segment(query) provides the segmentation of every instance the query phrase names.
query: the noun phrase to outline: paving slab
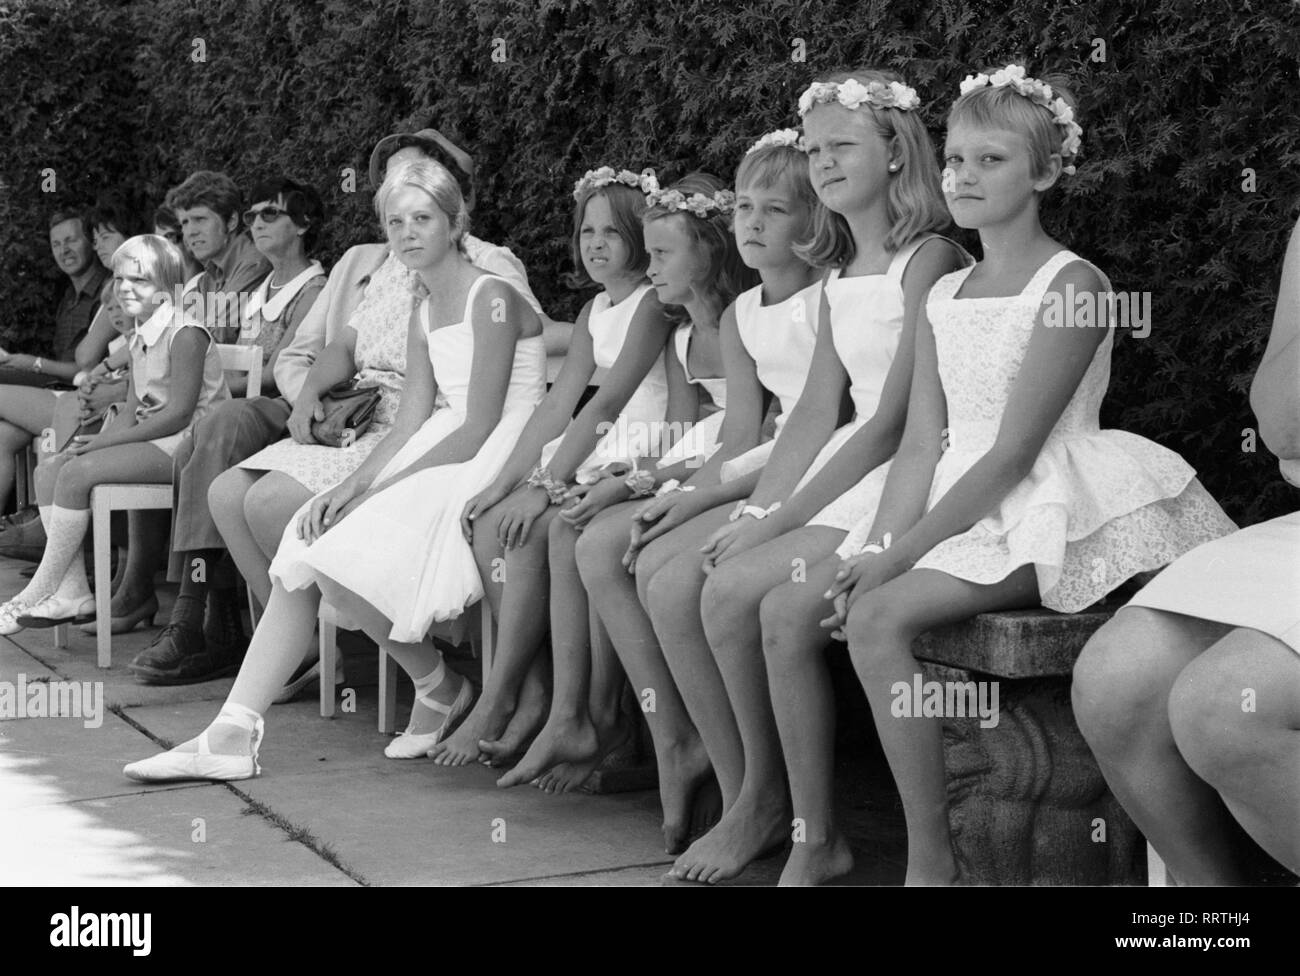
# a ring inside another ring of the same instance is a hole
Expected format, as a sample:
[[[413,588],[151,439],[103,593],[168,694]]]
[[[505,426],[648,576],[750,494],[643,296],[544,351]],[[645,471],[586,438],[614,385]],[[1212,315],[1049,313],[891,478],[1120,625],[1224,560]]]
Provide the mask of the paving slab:
[[[255,813],[246,813],[248,804],[229,788],[214,784],[121,796],[0,811],[0,885],[352,885],[356,883],[305,845],[290,839],[284,830]]]

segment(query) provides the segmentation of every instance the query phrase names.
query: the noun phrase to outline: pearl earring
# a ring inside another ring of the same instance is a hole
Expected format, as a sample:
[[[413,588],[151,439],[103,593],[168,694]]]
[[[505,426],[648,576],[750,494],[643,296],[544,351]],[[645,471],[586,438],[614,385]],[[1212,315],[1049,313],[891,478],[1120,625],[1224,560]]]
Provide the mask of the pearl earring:
[[[898,171],[899,167],[897,163],[893,163],[891,162],[888,166],[889,171],[892,172]]]

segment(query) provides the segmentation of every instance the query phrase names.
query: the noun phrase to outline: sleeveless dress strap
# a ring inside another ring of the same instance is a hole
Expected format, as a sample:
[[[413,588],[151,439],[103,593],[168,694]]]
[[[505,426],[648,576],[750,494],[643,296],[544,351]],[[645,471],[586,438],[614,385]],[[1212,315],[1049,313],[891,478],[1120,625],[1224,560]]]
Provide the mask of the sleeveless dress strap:
[[[690,375],[688,360],[689,339],[692,326],[689,323],[678,327],[674,334],[674,344],[676,353],[682,365],[687,381],[692,383],[696,381]]]
[[[894,254],[885,274],[886,278],[901,289],[902,285],[902,278],[908,263],[921,246],[931,240],[940,237],[935,234],[923,234],[914,239]]]

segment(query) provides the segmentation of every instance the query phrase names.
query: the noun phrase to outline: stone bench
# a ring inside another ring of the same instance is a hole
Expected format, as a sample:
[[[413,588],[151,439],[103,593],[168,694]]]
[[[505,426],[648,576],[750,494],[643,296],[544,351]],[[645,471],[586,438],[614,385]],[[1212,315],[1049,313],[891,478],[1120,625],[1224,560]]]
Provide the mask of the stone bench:
[[[986,885],[1141,885],[1146,883],[1145,841],[1109,789],[1074,719],[1070,697],[1071,671],[1087,639],[1154,574],[1142,574],[1103,603],[1073,615],[1038,609],[990,613],[922,635],[913,646],[927,683],[997,682],[996,725],[977,714],[958,718],[946,710],[943,726],[951,830],[970,882]],[[993,702],[990,686],[986,685],[985,704]]]

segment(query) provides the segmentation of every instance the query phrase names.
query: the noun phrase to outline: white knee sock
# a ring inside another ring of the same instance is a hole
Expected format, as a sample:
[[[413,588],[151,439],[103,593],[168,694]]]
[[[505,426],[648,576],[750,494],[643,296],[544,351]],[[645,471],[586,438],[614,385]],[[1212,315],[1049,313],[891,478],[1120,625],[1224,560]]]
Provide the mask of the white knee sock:
[[[56,596],[69,600],[82,600],[92,595],[85,569],[85,561],[82,548],[80,546],[71,561],[56,591]]]
[[[67,573],[74,558],[80,563],[83,559],[82,548],[90,519],[90,509],[71,509],[50,505],[49,521],[46,527],[47,540],[43,558],[28,586],[19,594],[19,598],[31,602],[42,600],[54,594]],[[80,578],[87,591],[83,565]]]

